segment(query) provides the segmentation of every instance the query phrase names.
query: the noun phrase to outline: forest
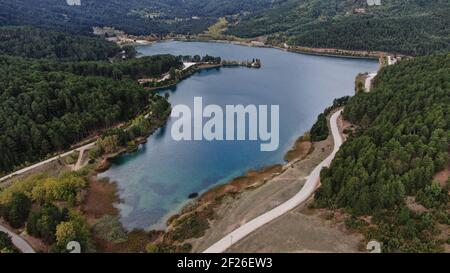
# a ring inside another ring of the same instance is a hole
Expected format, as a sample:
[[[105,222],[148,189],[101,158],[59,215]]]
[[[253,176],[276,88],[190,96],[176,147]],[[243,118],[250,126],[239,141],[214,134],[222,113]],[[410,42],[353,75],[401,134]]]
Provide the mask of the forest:
[[[156,118],[166,115],[170,107],[167,99],[147,91],[135,81],[141,78],[157,78],[166,72],[182,78],[175,71],[183,66],[181,61],[209,61],[220,64],[221,59],[214,57],[160,55],[134,59],[136,52],[132,47],[119,47],[98,37],[91,36],[92,26],[111,26],[131,34],[200,33],[224,15],[232,23],[226,33],[242,37],[268,36],[268,43],[364,50],[380,50],[416,56],[439,52],[434,55],[402,60],[398,65],[383,68],[375,80],[373,91],[335,100],[333,108],[346,104],[343,116],[355,126],[328,169],[321,172],[321,187],[316,193],[314,206],[344,211],[349,216],[345,222],[347,227],[360,231],[369,239],[380,240],[384,252],[427,252],[442,251],[442,244],[450,242],[442,237],[440,226],[450,224],[449,190],[450,181],[436,181],[435,174],[449,167],[450,133],[450,54],[440,52],[450,50],[450,2],[446,0],[383,1],[382,7],[368,7],[365,0],[148,0],[82,0],[82,6],[70,6],[59,0],[3,0],[0,15],[0,176],[70,148],[75,144],[92,136],[98,136],[97,147],[89,152],[90,160],[125,147],[130,150],[136,149],[135,137],[146,137],[158,123],[142,116],[150,110]],[[92,248],[89,226],[77,210],[87,186],[86,178],[76,172],[53,177],[41,174],[24,179],[0,192],[0,216],[14,228],[25,228],[28,233],[41,239],[56,251],[63,251],[68,241],[75,240],[81,242],[85,252]],[[312,141],[324,140],[329,134],[326,117],[331,108],[327,108],[311,130]],[[0,253],[17,251],[6,234],[0,232]],[[124,128],[116,128],[116,124],[125,124]]]
[[[77,209],[82,202],[83,195],[82,192],[86,188],[87,184],[84,173],[74,173],[63,173],[56,177],[53,177],[46,174],[38,174],[32,175],[21,181],[16,183],[0,192],[0,217],[2,217],[14,228],[25,228],[26,232],[36,238],[42,239],[43,242],[50,246],[50,252],[67,252],[66,246],[68,242],[73,241],[79,242],[83,252],[88,252],[93,251],[93,245],[88,224],[82,214]],[[0,253],[5,252],[17,252],[12,246],[10,241],[4,234],[0,233]]]
[[[319,114],[317,120],[310,130],[310,134],[311,140],[315,142],[324,140],[328,138],[329,134],[328,121],[326,117],[326,116],[330,114],[332,110],[336,109],[343,106],[347,103],[350,98],[349,96],[345,96],[340,98],[334,99],[333,104],[329,107],[326,108],[323,113]]]
[[[82,0],[82,6],[68,6],[64,0],[40,0],[38,4],[33,0],[3,0],[0,12],[0,26],[11,26],[24,25],[40,27],[48,29],[79,34],[91,34],[93,26],[111,26],[129,33],[138,35],[154,33],[165,34],[172,32],[185,33],[198,33],[205,30],[221,16],[243,13],[250,13],[272,7],[274,0],[248,0],[244,1],[238,0],[130,0],[126,1],[116,0]]]
[[[359,93],[348,101],[343,114],[346,119],[359,127],[343,145],[329,168],[322,171],[321,178],[322,185],[315,196],[318,207],[342,208],[354,216],[373,216],[372,223],[377,223],[378,229],[367,228],[368,239],[377,239],[383,242],[384,248],[387,252],[416,252],[439,251],[439,245],[443,243],[435,238],[439,235],[438,224],[449,225],[449,181],[439,183],[433,180],[434,174],[449,167],[450,129],[450,54],[446,53],[402,61],[396,65],[382,69],[375,81],[375,87],[371,93]],[[423,206],[425,212],[415,211],[411,203]],[[369,224],[354,218],[353,224],[366,226]]]
[[[14,253],[18,252],[14,245],[13,245],[11,237],[6,233],[0,231],[0,254],[10,253]]]
[[[10,55],[38,59],[43,58],[64,60],[71,61],[86,61],[107,60],[116,57],[123,49],[111,42],[95,37],[69,35],[61,32],[47,31],[38,28],[26,27],[0,27],[0,55]],[[130,56],[133,57],[134,49],[126,48]]]
[[[154,77],[159,76],[164,73],[169,72],[171,68],[182,68],[183,65],[179,57],[171,55],[154,55],[122,61],[110,62],[89,61],[77,62],[65,62],[41,61],[37,63],[36,68],[37,70],[46,72],[57,71],[62,71],[81,76],[99,76],[112,78],[116,80],[120,80],[123,78],[128,78],[136,80],[140,78],[149,77]]]
[[[412,55],[424,55],[438,51],[450,50],[450,2],[446,0],[437,0],[433,1],[419,0],[401,1],[403,0],[382,1],[382,5],[369,7],[365,0],[331,0],[327,1],[315,0],[298,1],[294,0],[288,0],[274,8],[244,17],[239,23],[229,29],[228,33],[242,37],[254,37],[268,34],[268,43],[278,44],[286,42],[291,45],[314,47],[347,49],[352,50],[382,51]]]
[[[265,36],[270,44],[281,44],[285,42],[291,45],[328,48],[336,48],[352,50],[383,51],[417,56],[450,49],[450,2],[446,0],[397,0],[383,1],[381,6],[368,6],[366,0],[245,0],[133,0],[129,1],[111,0],[84,0],[82,6],[70,6],[59,0],[40,0],[37,6],[34,0],[4,0],[0,12],[0,26],[33,26],[66,33],[91,35],[93,26],[109,26],[136,35],[180,33],[185,34],[198,34],[206,30],[221,17],[226,17],[229,23],[228,30],[224,33],[246,38]]]
[[[99,130],[133,118],[149,104],[149,94],[132,79],[143,75],[154,76],[166,73],[173,67],[177,67],[181,64],[177,57],[167,55],[113,62],[91,62],[81,63],[25,59],[18,57],[0,56],[0,113],[0,172],[4,173],[29,163],[37,161],[55,152],[65,150],[75,143],[98,132]]]

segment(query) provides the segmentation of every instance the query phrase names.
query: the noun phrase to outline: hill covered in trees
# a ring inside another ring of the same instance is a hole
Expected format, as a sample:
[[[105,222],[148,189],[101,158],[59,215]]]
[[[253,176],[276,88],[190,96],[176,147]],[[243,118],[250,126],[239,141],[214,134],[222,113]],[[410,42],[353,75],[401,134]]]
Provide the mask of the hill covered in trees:
[[[253,12],[265,9],[272,6],[273,0],[154,0],[81,0],[81,6],[68,6],[64,0],[18,0],[3,0],[0,12],[0,25],[6,26],[13,25],[28,25],[66,32],[86,34],[91,33],[94,26],[111,26],[131,34],[147,34],[152,33],[165,34],[170,32],[191,33],[197,33],[205,30],[221,16]]]
[[[0,55],[10,55],[31,58],[44,58],[76,61],[85,60],[106,60],[114,57],[123,50],[115,44],[99,38],[83,36],[74,36],[59,32],[47,31],[38,28],[24,27],[0,27]],[[130,50],[128,47],[124,50]],[[132,56],[133,50],[130,51]]]
[[[173,67],[177,67],[181,64],[177,57],[166,55],[156,56],[113,63],[105,62],[67,62],[44,60],[35,60],[6,56],[0,56],[0,116],[0,172],[8,172],[25,163],[37,161],[52,153],[66,149],[71,145],[102,129],[132,118],[147,106],[153,95],[147,93],[134,79],[137,75],[156,76],[166,73]]]
[[[413,55],[422,55],[437,51],[450,49],[450,2],[446,0],[397,0],[383,1],[381,6],[368,6],[366,0],[289,0],[279,3],[273,8],[244,18],[229,30],[229,34],[233,34],[242,37],[253,37],[267,35],[269,42],[277,44],[287,42],[287,44],[313,47],[395,52]]]
[[[450,50],[450,3],[446,0],[398,0],[382,1],[382,6],[368,6],[366,0],[186,0],[83,0],[81,6],[70,6],[59,0],[40,0],[38,4],[33,0],[5,0],[0,11],[0,26],[33,26],[53,30],[78,34],[90,34],[95,26],[109,26],[135,35],[179,33],[186,34],[197,34],[206,30],[221,17],[227,17],[229,24],[227,34],[248,38],[267,35],[269,43],[275,44],[286,43],[293,45],[312,47],[392,52],[413,55],[424,55],[438,50]]]
[[[350,99],[343,114],[345,118],[360,127],[341,148],[329,169],[325,169],[321,175],[321,186],[316,195],[316,201],[319,206],[334,208],[343,208],[355,216],[372,216],[371,224],[377,224],[376,228],[368,226],[366,221],[353,219],[353,225],[363,229],[369,238],[383,241],[383,251],[422,252],[437,251],[444,241],[436,239],[439,235],[438,224],[450,225],[449,184],[432,182],[436,173],[448,167],[450,142],[450,53],[402,61],[397,65],[384,68],[376,79],[375,87],[371,93],[361,93]],[[414,210],[420,205],[425,209]]]

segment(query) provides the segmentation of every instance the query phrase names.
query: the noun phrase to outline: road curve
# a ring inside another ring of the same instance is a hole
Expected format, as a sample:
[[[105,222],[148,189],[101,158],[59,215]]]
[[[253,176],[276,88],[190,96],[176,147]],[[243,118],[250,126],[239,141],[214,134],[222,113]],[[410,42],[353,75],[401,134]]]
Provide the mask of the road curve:
[[[8,229],[0,224],[0,231],[3,232],[7,233],[12,239],[12,242],[16,247],[18,249],[23,253],[35,253],[34,249],[22,238],[18,235]]]
[[[372,83],[374,79],[377,75],[377,72],[373,72],[375,73],[369,73],[366,79],[365,80],[365,92],[370,92],[372,87]]]
[[[329,166],[343,142],[342,138],[338,129],[337,120],[343,110],[339,110],[332,115],[330,119],[331,129],[334,142],[334,148],[331,154],[324,160],[316,166],[310,174],[301,190],[293,197],[284,203],[273,209],[259,216],[236,229],[204,251],[203,253],[222,253],[232,245],[239,241],[257,229],[288,212],[304,202],[311,196],[319,185],[320,173],[323,167]]]
[[[8,179],[13,177],[13,176],[22,174],[48,163],[49,163],[63,157],[67,156],[76,151],[83,151],[94,146],[96,142],[93,142],[78,148],[71,150],[67,152],[48,159],[35,164],[22,169],[10,174],[0,178],[0,182],[2,182]]]

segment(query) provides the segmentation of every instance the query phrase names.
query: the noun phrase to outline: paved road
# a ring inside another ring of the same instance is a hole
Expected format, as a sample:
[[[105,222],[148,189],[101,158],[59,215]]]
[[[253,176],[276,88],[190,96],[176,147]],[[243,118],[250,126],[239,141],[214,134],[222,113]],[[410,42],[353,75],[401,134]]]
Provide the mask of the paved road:
[[[86,149],[93,147],[95,145],[95,141],[91,143],[83,146],[72,150],[67,152],[51,158],[40,162],[38,163],[22,169],[10,174],[0,178],[0,182],[2,182],[16,175],[19,175],[27,172],[43,165],[51,162],[63,157],[67,156],[76,151],[83,151]]]
[[[330,165],[340,147],[343,141],[338,129],[337,120],[343,110],[339,110],[331,116],[330,120],[332,133],[334,141],[334,148],[331,154],[327,158],[314,168],[314,169],[310,174],[301,190],[293,197],[284,203],[248,222],[227,235],[219,241],[204,251],[204,253],[222,253],[232,245],[245,237],[260,227],[268,223],[293,209],[307,200],[312,195],[319,185],[320,171],[321,173],[322,168]]]
[[[369,92],[371,91],[373,79],[377,76],[377,73],[369,73],[365,81],[365,92]]]
[[[9,230],[5,227],[0,224],[0,231],[7,233],[12,239],[13,244],[23,253],[35,253],[35,252],[31,246],[23,239],[20,236]]]

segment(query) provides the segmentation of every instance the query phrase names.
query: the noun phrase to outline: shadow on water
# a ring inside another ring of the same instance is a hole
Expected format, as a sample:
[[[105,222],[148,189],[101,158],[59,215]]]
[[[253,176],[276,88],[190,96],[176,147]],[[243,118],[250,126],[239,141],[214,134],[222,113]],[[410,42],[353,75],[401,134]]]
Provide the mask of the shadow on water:
[[[152,137],[153,138],[156,140],[161,139],[165,137],[168,125],[166,124],[170,122],[170,116],[169,119],[167,123],[165,124],[154,133]]]
[[[135,151],[131,153],[126,153],[124,154],[111,159],[110,160],[112,164],[116,165],[120,165],[128,163],[130,160],[134,160],[138,159],[143,155],[146,153],[147,147],[146,149],[146,144],[141,144],[136,151]]]

